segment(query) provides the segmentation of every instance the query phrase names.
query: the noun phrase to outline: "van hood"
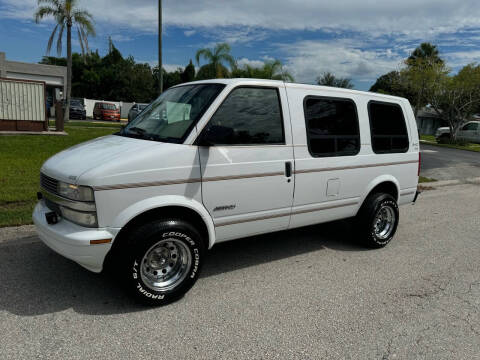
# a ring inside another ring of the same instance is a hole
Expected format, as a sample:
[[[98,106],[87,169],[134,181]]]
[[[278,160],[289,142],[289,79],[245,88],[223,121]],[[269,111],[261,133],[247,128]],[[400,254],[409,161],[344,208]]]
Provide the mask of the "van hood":
[[[90,170],[117,160],[126,154],[137,153],[147,148],[165,145],[161,143],[118,136],[110,135],[105,137],[101,137],[84,143],[79,144],[61,152],[48,159],[41,168],[41,172],[50,177],[63,181],[71,183],[76,183],[81,175]]]

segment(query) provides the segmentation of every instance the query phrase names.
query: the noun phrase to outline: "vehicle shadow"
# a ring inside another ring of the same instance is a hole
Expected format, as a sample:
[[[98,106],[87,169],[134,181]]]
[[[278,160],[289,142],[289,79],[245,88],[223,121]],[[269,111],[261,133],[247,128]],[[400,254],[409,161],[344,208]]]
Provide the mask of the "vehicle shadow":
[[[58,312],[70,309],[83,314],[98,315],[121,314],[147,310],[151,308],[137,304],[126,294],[122,284],[122,279],[111,275],[91,273],[69,260],[53,252],[35,237],[0,243],[0,311],[5,311],[20,316],[33,316]],[[349,226],[344,221],[248,238],[216,245],[209,253],[201,278],[228,272],[327,248],[342,251],[364,251],[351,236],[352,232]],[[201,286],[201,280],[196,285]]]
[[[235,241],[217,244],[209,251],[209,257],[202,271],[202,277],[206,277],[278,260],[325,249],[330,249],[340,251],[363,251],[368,250],[361,246],[353,235],[353,230],[351,224],[345,220],[330,223],[251,237]]]

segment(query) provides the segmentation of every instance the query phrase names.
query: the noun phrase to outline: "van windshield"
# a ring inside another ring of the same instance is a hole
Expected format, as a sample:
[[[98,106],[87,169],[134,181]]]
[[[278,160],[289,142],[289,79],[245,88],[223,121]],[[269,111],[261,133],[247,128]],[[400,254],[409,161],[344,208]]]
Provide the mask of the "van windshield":
[[[163,93],[160,97],[151,104],[117,135],[164,142],[182,143],[188,135],[193,127],[202,116],[226,85],[218,84],[200,84],[198,85],[188,85],[172,88]]]
[[[108,110],[116,110],[116,106],[113,104],[103,104],[103,109]]]

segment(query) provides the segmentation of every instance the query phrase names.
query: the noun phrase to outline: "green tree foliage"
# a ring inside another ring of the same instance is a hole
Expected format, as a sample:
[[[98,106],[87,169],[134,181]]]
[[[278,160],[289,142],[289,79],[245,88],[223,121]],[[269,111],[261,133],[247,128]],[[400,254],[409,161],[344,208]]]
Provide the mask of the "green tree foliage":
[[[89,52],[88,41],[88,36],[95,36],[95,30],[93,24],[93,18],[90,13],[78,7],[78,0],[38,0],[38,8],[35,13],[34,18],[37,23],[47,17],[52,17],[56,24],[52,32],[47,45],[47,56],[49,53],[56,35],[57,37],[57,55],[60,56],[63,48],[62,43],[64,30],[67,29],[67,83],[66,96],[67,108],[69,107],[72,87],[72,28],[76,28],[80,45],[84,55]],[[64,121],[69,121],[69,112],[65,110]]]
[[[429,62],[437,64],[442,64],[445,62],[440,58],[439,53],[437,46],[427,42],[425,42],[420,44],[412,53],[406,61],[407,66],[416,66],[418,59],[425,60],[429,60]]]
[[[214,74],[214,76],[209,76],[206,78],[225,78],[229,77],[229,71],[226,65],[233,69],[235,66],[235,61],[233,57],[230,53],[232,48],[226,43],[220,43],[215,45],[213,49],[206,48],[198,50],[196,54],[196,60],[198,65],[200,65],[200,60],[203,59],[207,62],[207,67],[203,66],[199,71],[198,78],[201,72],[202,77],[205,76]]]
[[[275,60],[266,62],[260,67],[255,67],[246,63],[243,67],[234,66],[231,74],[233,78],[248,78],[267,79],[288,81],[293,82],[294,80],[293,76],[283,68],[283,64],[278,60]]]
[[[195,80],[196,71],[192,61],[191,59],[189,63],[186,67],[181,76],[182,82],[190,82]]]
[[[158,67],[151,68],[150,64],[142,63],[136,63],[132,56],[125,58],[110,40],[108,55],[101,57],[97,51],[88,53],[84,56],[75,52],[72,57],[72,93],[74,97],[131,102],[150,102],[158,96]],[[187,80],[183,78],[185,71],[180,68],[172,72],[168,72],[163,69],[165,89],[182,83]],[[41,64],[54,65],[66,65],[66,59],[46,56],[41,59]],[[190,71],[189,80],[193,77]],[[193,71],[195,70],[192,63]]]
[[[335,77],[335,75],[330,72],[325,72],[322,76],[317,78],[317,84],[319,85],[333,87],[352,89],[354,88],[354,86],[350,79],[346,78],[339,78]]]
[[[436,46],[429,43],[423,43],[416,48],[405,62],[406,68],[402,70],[400,79],[402,87],[407,89],[410,101],[414,108],[415,116],[416,117],[420,109],[426,106],[429,101],[427,94],[429,85],[434,81],[436,77],[449,72],[443,60],[439,57],[439,52]]]
[[[451,137],[451,141],[456,141],[458,130],[480,110],[480,66],[476,64],[470,64],[464,67],[455,75],[451,75],[451,71],[442,59],[436,46],[429,43],[421,43],[404,62],[405,66],[399,71],[394,71],[379,77],[370,90],[408,98],[415,110],[415,117],[422,107],[429,106],[436,112],[439,117],[449,124]]]
[[[450,128],[451,140],[456,141],[458,130],[467,122],[471,120],[474,114],[478,111],[480,100],[480,66],[475,64],[470,64],[463,67],[455,76],[448,76],[447,71],[439,72],[435,78],[432,78],[427,87],[427,99],[432,108],[436,111],[438,116],[448,122]]]

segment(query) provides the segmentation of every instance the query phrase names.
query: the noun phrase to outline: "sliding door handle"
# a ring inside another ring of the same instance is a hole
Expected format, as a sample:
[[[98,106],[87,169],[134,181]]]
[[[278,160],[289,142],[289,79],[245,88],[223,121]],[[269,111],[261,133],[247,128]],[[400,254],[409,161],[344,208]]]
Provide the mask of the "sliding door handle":
[[[292,176],[292,163],[290,162],[286,162],[285,165],[285,175],[288,179],[289,178]]]

